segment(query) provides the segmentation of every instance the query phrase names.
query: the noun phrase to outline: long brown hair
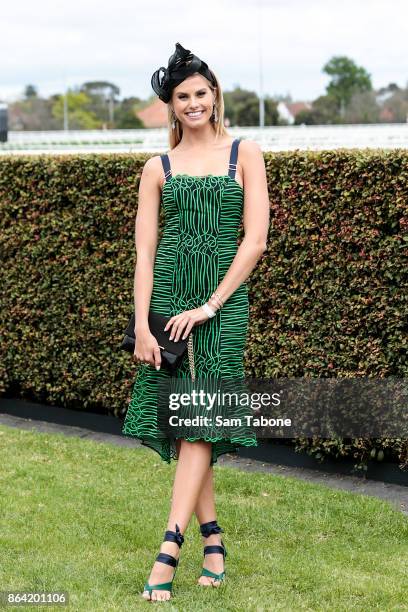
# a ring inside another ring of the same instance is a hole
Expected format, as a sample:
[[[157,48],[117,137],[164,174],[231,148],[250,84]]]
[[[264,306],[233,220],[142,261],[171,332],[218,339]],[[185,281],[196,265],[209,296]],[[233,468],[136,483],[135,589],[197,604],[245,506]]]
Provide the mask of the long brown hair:
[[[224,103],[222,91],[219,81],[213,70],[212,72],[215,79],[216,85],[215,87],[202,75],[207,82],[211,90],[217,95],[214,103],[218,117],[218,121],[216,122],[211,121],[217,139],[220,136],[228,134],[224,124]],[[175,129],[172,128],[172,123],[175,118],[170,104],[167,104],[168,110],[168,141],[170,150],[177,146],[181,140],[182,136],[182,129],[179,121],[175,121]]]

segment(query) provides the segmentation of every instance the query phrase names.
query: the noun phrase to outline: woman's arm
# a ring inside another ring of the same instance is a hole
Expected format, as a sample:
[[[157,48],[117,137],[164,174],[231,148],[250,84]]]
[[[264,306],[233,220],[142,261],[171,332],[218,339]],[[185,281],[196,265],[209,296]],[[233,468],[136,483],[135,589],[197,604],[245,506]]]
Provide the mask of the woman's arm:
[[[248,277],[263,253],[267,247],[267,239],[269,227],[270,204],[268,194],[266,172],[262,151],[256,142],[242,140],[239,146],[239,159],[243,172],[245,189],[243,218],[244,232],[244,237],[228,270],[218,287],[214,287],[224,303]],[[212,299],[208,302],[215,311],[219,306],[216,300]]]
[[[138,207],[135,224],[135,245],[137,256],[134,277],[135,331],[149,330],[148,317],[153,286],[153,271],[157,247],[160,201],[161,197],[158,173],[161,166],[160,155],[148,159],[144,166],[139,186],[138,199]]]

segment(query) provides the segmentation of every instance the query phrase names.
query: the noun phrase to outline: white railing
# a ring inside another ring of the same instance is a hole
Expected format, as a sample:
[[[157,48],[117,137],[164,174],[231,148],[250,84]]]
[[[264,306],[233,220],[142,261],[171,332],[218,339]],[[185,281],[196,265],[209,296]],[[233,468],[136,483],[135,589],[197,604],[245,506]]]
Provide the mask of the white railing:
[[[272,126],[263,128],[253,127],[238,127],[228,128],[228,132],[233,136],[256,141],[264,151],[307,150],[317,150],[343,148],[408,148],[408,123],[402,124],[378,124],[295,126]],[[21,153],[25,154],[46,153],[111,152],[162,152],[168,150],[167,128],[152,129],[100,130],[44,131],[9,131],[7,143],[0,143],[0,153],[5,154]]]

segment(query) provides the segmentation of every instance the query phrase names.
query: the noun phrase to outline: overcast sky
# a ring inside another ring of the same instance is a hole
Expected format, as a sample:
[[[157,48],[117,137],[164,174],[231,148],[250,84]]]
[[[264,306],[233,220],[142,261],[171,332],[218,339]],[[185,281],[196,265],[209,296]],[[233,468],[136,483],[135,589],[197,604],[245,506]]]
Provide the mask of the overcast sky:
[[[293,100],[311,100],[324,93],[328,78],[321,69],[333,55],[347,55],[369,72],[375,89],[395,81],[401,88],[408,83],[408,0],[216,0],[196,1],[80,0],[19,0],[1,4],[0,64],[0,101],[10,101],[20,96],[27,84],[34,84],[42,97],[62,92],[65,86],[74,87],[90,80],[106,80],[120,87],[120,98],[134,95],[146,98],[153,93],[150,84],[151,75],[159,66],[166,65],[177,41],[207,62],[220,79],[224,91],[236,85],[259,92],[259,41],[262,41],[263,88],[266,95],[292,94]]]

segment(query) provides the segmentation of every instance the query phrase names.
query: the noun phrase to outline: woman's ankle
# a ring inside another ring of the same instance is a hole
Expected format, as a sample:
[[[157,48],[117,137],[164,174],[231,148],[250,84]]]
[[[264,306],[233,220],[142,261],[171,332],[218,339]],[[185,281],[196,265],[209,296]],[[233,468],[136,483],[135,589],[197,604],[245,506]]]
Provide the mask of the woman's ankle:
[[[163,541],[160,548],[160,552],[163,552],[169,554],[173,556],[177,559],[180,553],[180,548],[177,544],[177,543],[169,541]]]
[[[212,534],[206,537],[202,537],[203,546],[204,545],[219,545],[221,542],[221,534]]]

